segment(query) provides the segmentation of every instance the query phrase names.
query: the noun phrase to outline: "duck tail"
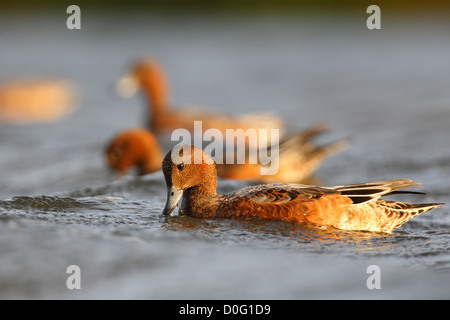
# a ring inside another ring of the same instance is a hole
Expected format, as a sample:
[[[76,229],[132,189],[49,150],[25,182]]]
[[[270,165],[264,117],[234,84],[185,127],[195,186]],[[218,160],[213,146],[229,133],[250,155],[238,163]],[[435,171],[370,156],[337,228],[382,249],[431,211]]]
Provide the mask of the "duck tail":
[[[377,207],[381,208],[385,214],[385,222],[383,226],[383,230],[390,232],[399,227],[414,217],[421,214],[431,210],[443,204],[444,203],[433,203],[413,204],[401,202],[384,200],[385,199],[379,199],[376,203]]]

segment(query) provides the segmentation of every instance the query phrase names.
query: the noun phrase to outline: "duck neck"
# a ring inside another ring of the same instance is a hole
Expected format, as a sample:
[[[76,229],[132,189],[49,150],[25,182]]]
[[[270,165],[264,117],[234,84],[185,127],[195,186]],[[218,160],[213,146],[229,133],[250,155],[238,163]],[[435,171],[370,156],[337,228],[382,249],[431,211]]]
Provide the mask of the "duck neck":
[[[207,217],[208,213],[208,208],[214,205],[219,196],[216,191],[216,183],[212,184],[205,183],[185,190],[183,194],[182,210],[184,214],[196,217]]]
[[[154,74],[151,78],[145,79],[141,82],[141,85],[149,103],[150,111],[154,114],[162,113],[166,110],[169,103],[169,88],[166,79],[160,74],[157,78]]]

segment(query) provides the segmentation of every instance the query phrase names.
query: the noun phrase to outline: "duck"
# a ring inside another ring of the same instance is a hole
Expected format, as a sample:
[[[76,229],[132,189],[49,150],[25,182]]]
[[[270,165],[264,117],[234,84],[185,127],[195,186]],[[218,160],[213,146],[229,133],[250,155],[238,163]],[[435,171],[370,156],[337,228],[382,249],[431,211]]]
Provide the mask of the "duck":
[[[192,107],[192,106],[174,108],[170,100],[170,94],[168,77],[161,63],[156,59],[152,57],[144,57],[135,61],[129,71],[117,84],[117,93],[124,98],[130,97],[136,94],[140,89],[147,98],[147,106],[149,113],[148,120],[146,125],[156,136],[162,136],[171,134],[173,130],[182,128],[194,133],[194,121],[201,121],[202,126],[202,130],[215,129],[219,130],[225,135],[227,129],[232,129],[234,130],[241,129],[242,134],[249,129],[267,129],[270,133],[272,129],[279,130],[279,135],[283,134],[285,124],[283,120],[279,117],[270,112],[256,112],[235,116],[214,112],[207,108]]]
[[[329,187],[295,184],[265,184],[247,187],[240,190],[222,195],[217,194],[217,172],[215,163],[210,156],[201,149],[190,145],[180,145],[175,147],[165,155],[162,165],[162,169],[167,187],[167,199],[162,214],[166,216],[172,216],[177,206],[181,214],[197,218],[210,219],[214,218],[243,220],[252,219],[280,220],[292,223],[304,223],[322,227],[329,227],[343,230],[391,233],[412,218],[444,204],[437,203],[414,204],[383,199],[382,196],[409,192],[402,189],[421,185],[410,179],[400,179]]]
[[[272,174],[263,174],[261,169],[268,166],[259,162],[255,164],[249,162],[248,156],[242,165],[236,161],[230,164],[223,161],[223,163],[215,163],[219,178],[253,182],[275,183],[273,182],[284,183],[304,182],[314,180],[314,175],[324,160],[346,149],[349,143],[349,139],[342,139],[322,146],[311,142],[314,138],[328,130],[330,125],[326,123],[321,123],[296,132],[292,132],[281,137],[280,142],[276,145],[268,148],[270,152],[276,146],[278,150],[278,170]]]
[[[57,121],[63,118],[74,111],[75,101],[75,92],[72,83],[65,79],[50,79],[43,77],[23,77],[25,78],[6,81],[0,84],[0,122],[17,125],[23,125],[39,123],[49,123]]]
[[[341,151],[346,148],[348,141],[343,139],[323,146],[318,146],[312,143],[311,139],[329,129],[327,124],[319,124],[283,137],[278,146],[279,160],[277,173],[273,174],[262,174],[261,168],[268,166],[261,163],[251,164],[248,158],[242,163],[221,161],[217,166],[218,176],[223,179],[229,179],[243,181],[274,182],[304,182],[312,178],[316,170],[325,159]],[[161,170],[164,154],[156,136],[148,129],[141,127],[137,127],[121,131],[112,138],[105,149],[105,155],[108,166],[119,178],[135,168],[138,176],[152,173]]]
[[[161,147],[158,142],[157,138],[147,129],[140,127],[136,127],[124,130],[115,135],[107,145],[104,152],[109,169],[119,178],[125,175],[132,169],[137,169],[137,175],[144,175],[161,170],[161,166],[164,154]]]

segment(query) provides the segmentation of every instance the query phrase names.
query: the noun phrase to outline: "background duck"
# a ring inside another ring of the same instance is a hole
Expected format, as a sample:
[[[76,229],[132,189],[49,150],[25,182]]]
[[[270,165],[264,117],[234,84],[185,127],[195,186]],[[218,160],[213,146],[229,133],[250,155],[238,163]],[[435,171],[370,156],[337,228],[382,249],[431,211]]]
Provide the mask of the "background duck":
[[[65,80],[39,79],[30,79],[24,80],[15,80],[6,82],[0,85],[0,122],[16,124],[45,123],[57,121],[70,113],[74,110],[75,95],[73,86],[69,81]]]
[[[209,109],[189,106],[185,108],[181,107],[173,108],[170,99],[169,81],[166,73],[161,64],[155,58],[143,58],[134,63],[129,73],[119,81],[117,88],[118,94],[123,97],[129,97],[135,94],[138,90],[142,91],[147,100],[149,114],[147,123],[152,132],[158,136],[170,134],[174,129],[183,128],[192,132],[194,129],[194,121],[202,121],[202,130],[218,129],[225,135],[227,129],[243,129],[244,132],[248,129],[268,129],[269,133],[271,129],[278,129],[282,135],[284,127],[284,121],[280,118],[268,112],[251,113],[235,116],[213,112]],[[270,142],[270,134],[268,137]]]
[[[322,146],[318,145],[312,141],[315,137],[323,133],[329,129],[328,124],[319,124],[304,130],[284,135],[278,145],[279,160],[277,173],[268,175],[261,174],[261,167],[268,166],[259,162],[256,164],[249,163],[248,159],[242,164],[235,162],[231,164],[225,163],[216,165],[218,176],[222,178],[240,180],[258,181],[268,183],[272,182],[289,183],[304,183],[313,180],[314,174],[326,158],[330,157],[344,150],[348,145],[348,140],[342,140]]]
[[[110,169],[115,172],[118,177],[122,176],[128,172],[131,168],[137,168],[137,175],[144,175],[161,170],[161,165],[163,157],[163,152],[155,136],[149,131],[143,128],[132,128],[121,132],[112,139],[105,150],[106,161]]]
[[[218,176],[225,179],[244,180],[267,182],[304,182],[312,177],[315,171],[326,158],[342,150],[347,145],[347,141],[343,140],[324,146],[317,146],[311,142],[312,138],[328,129],[326,125],[318,125],[283,138],[279,145],[279,167],[276,174],[266,175],[261,175],[261,169],[264,165],[260,163],[250,165],[247,158],[244,164],[233,163],[217,165]],[[153,133],[144,128],[132,128],[119,133],[110,141],[105,151],[108,166],[120,177],[131,169],[136,167],[138,175],[144,175],[161,170],[163,155],[162,149]]]

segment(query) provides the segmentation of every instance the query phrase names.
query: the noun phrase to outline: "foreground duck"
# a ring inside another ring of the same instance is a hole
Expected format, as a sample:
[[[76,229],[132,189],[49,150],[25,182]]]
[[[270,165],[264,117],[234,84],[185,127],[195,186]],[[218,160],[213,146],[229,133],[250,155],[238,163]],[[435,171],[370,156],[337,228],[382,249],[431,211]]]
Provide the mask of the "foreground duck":
[[[250,187],[231,193],[219,196],[216,191],[217,181],[217,174],[216,167],[212,159],[202,150],[192,146],[177,146],[165,156],[162,167],[168,190],[167,201],[162,214],[171,215],[183,196],[180,210],[182,214],[200,218],[215,218],[238,219],[258,218],[273,220],[282,220],[295,223],[301,222],[347,230],[362,230],[376,232],[391,232],[415,216],[435,208],[442,203],[414,204],[384,200],[381,196],[405,192],[399,190],[419,185],[411,180],[395,180],[331,187],[321,187],[296,184],[275,184]]]

